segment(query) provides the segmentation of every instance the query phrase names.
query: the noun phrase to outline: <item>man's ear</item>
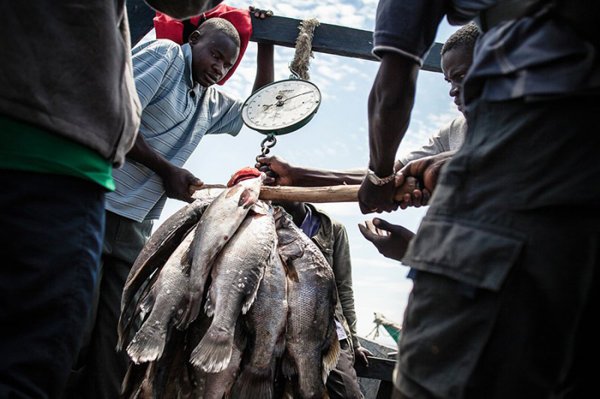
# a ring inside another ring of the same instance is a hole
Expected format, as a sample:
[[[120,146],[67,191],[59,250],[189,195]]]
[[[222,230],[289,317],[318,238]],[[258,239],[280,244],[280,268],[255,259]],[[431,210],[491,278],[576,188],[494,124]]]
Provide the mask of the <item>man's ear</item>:
[[[199,31],[198,30],[194,30],[189,36],[188,40],[190,44],[194,44],[198,42],[201,36]]]

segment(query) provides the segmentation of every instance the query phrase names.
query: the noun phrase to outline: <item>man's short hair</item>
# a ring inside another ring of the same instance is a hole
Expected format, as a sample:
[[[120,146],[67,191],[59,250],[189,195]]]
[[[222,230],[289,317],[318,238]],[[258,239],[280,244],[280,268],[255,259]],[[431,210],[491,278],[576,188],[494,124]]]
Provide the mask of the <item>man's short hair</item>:
[[[447,40],[442,47],[441,52],[441,56],[452,49],[464,47],[468,51],[473,51],[477,39],[481,33],[480,29],[474,22],[470,22],[459,29],[450,36]]]
[[[197,30],[202,35],[208,32],[220,32],[224,34],[232,40],[239,49],[240,45],[240,37],[238,32],[232,23],[227,20],[223,18],[217,17],[213,17],[215,18],[210,18],[205,21],[201,23]]]

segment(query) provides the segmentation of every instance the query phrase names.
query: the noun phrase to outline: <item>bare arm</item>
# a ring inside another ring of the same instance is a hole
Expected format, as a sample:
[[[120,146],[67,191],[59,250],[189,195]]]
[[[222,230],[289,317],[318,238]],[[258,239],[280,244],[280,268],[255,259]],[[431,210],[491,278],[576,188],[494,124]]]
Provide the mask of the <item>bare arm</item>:
[[[357,169],[341,171],[295,166],[290,164],[282,158],[275,156],[257,158],[256,167],[267,174],[267,179],[264,184],[272,184],[284,186],[297,186],[308,187],[329,186],[342,185],[346,184],[351,185],[357,185],[361,183],[366,174],[366,170],[362,169]]]
[[[272,44],[258,43],[257,54],[257,71],[252,91],[254,92],[264,86],[274,81],[274,47]]]
[[[274,81],[274,47],[272,44],[258,43],[257,54],[257,70],[253,87],[252,92],[254,92],[264,86]],[[254,17],[260,19],[266,19],[272,16],[273,12],[270,10],[263,10],[249,5],[249,10]]]
[[[183,19],[198,15],[217,6],[223,0],[149,0],[145,0],[148,5],[154,9],[157,10],[174,18]]]
[[[369,96],[368,106],[369,120],[369,138],[370,156],[369,167],[378,177],[385,177],[393,173],[396,153],[402,139],[408,127],[410,116],[414,102],[415,90],[419,67],[414,61],[399,54],[389,52],[384,55]],[[394,210],[396,206],[393,201],[394,187],[393,182],[378,187],[365,178],[359,192],[359,202],[362,213],[386,211]]]

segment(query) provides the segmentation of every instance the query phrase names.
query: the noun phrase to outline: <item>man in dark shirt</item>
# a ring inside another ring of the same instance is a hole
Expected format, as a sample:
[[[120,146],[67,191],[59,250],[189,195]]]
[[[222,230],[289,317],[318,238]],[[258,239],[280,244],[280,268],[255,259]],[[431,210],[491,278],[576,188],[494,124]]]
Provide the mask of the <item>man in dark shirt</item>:
[[[97,277],[104,227],[104,194],[113,189],[112,168],[120,166],[135,137],[139,124],[139,102],[133,86],[126,1],[87,0],[83,2],[63,1],[0,1],[2,44],[0,48],[0,123],[0,236],[2,251],[0,274],[0,398],[56,398],[61,396],[91,308],[93,289]],[[200,13],[219,2],[205,0],[183,1],[151,0],[150,4],[175,17],[182,18]]]
[[[596,385],[588,366],[597,350],[599,330],[592,317],[599,312],[597,298],[600,237],[600,165],[597,161],[600,136],[594,133],[600,101],[600,59],[598,45],[599,4],[579,2],[558,1],[430,0],[379,1],[373,51],[382,61],[369,98],[370,170],[383,184],[364,179],[359,194],[362,213],[392,211],[394,184],[384,182],[393,170],[394,156],[409,123],[419,67],[443,17],[458,25],[477,17],[485,31],[477,44],[472,65],[463,83],[463,95],[468,126],[466,141],[442,172],[429,209],[415,237],[396,233],[398,244],[408,249],[401,261],[417,270],[404,319],[395,379],[398,396],[405,398],[492,398],[585,397]],[[425,169],[404,170],[402,175],[422,178]]]

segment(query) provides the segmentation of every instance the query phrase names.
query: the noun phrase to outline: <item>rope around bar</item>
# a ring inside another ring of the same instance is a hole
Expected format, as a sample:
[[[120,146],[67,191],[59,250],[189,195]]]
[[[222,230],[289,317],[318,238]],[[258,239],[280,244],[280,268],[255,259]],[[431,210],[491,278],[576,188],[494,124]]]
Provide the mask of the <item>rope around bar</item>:
[[[319,26],[319,20],[312,18],[301,21],[299,28],[300,32],[296,40],[295,51],[294,57],[289,67],[294,77],[306,80],[310,79],[308,71],[309,67],[310,58],[313,57],[312,50],[312,42],[314,34],[314,30]]]

